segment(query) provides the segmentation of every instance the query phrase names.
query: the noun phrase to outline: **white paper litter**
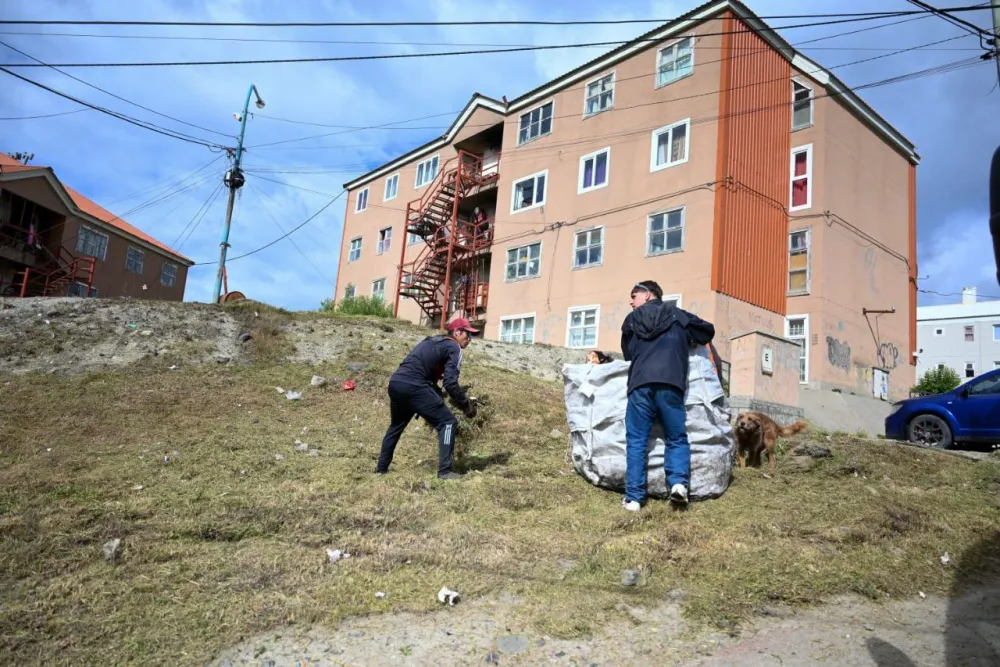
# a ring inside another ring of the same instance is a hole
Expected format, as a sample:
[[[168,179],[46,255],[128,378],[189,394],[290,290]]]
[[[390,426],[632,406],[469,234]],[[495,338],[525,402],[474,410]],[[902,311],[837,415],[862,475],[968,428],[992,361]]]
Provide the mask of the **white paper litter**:
[[[438,599],[442,604],[446,603],[450,606],[454,606],[454,604],[460,600],[459,592],[451,590],[446,587],[442,587],[438,593]]]

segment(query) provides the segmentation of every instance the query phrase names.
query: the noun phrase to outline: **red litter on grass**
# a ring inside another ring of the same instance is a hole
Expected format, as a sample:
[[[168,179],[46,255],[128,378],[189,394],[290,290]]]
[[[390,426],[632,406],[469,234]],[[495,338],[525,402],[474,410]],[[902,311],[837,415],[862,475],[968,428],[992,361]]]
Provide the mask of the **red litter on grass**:
[[[355,384],[353,380],[345,380],[342,385],[343,391],[353,391],[355,388]]]

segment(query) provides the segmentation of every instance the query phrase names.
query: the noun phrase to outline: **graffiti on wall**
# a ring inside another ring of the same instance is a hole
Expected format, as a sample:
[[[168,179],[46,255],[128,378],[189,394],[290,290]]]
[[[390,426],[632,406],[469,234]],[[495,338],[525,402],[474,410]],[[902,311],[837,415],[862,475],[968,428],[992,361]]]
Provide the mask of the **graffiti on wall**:
[[[850,372],[851,362],[851,349],[848,343],[839,340],[829,335],[826,338],[829,363],[833,366],[841,369],[846,372]]]
[[[897,348],[892,342],[884,342],[879,345],[878,354],[880,364],[884,369],[891,370],[895,369],[898,365],[898,361],[899,353]]]

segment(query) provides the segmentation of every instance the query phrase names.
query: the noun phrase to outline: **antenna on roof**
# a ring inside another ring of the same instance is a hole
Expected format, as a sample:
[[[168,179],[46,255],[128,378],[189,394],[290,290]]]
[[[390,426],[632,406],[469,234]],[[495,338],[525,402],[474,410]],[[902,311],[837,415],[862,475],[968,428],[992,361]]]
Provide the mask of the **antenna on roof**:
[[[19,152],[17,152],[10,154],[10,158],[11,157],[24,165],[26,165],[34,158],[34,154],[31,154]]]

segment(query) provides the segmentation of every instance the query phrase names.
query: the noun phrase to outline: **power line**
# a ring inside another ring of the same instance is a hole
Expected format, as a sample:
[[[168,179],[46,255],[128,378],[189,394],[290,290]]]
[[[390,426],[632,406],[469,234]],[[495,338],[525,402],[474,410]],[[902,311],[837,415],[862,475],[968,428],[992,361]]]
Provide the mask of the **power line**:
[[[227,263],[255,254],[278,243],[306,225],[322,213],[347,192],[343,189],[339,194],[335,196],[314,214],[282,236],[254,250],[239,256],[231,258],[227,258]],[[200,262],[195,262],[193,266],[215,265],[219,264],[217,259],[216,261]]]
[[[189,239],[207,211],[211,206],[224,186],[224,182],[220,180],[214,189],[210,191],[208,198],[205,201],[195,212],[193,216],[181,231],[171,245],[179,250],[183,243],[182,240],[190,228],[191,232],[188,236]]]
[[[225,137],[234,138],[229,135],[185,121],[169,115],[162,113],[118,95],[61,70],[54,66],[46,64],[41,60],[0,40],[0,45],[53,70],[78,82],[91,88],[131,105],[167,119],[177,122],[181,124]]]
[[[161,67],[280,64],[304,63],[344,62],[430,58],[465,55],[479,55],[545,51],[576,48],[588,48],[614,46],[636,43],[655,43],[663,41],[662,38],[641,38],[636,40],[625,40],[556,45],[531,46],[473,50],[463,50],[417,53],[405,53],[322,57],[237,60],[198,61],[134,62],[94,63],[61,63],[43,66],[72,67]],[[926,12],[899,12],[858,18],[843,18],[835,20],[773,27],[768,29],[772,31],[873,20],[889,17],[909,15],[915,13],[926,14]],[[703,33],[700,37],[748,33],[760,33],[758,29],[749,28],[711,33]],[[39,67],[44,65],[14,63],[1,65],[0,67]]]
[[[567,20],[563,21],[537,20],[463,21],[394,21],[376,22],[372,21],[338,22],[223,22],[201,21],[148,21],[124,20],[0,20],[0,24],[13,25],[83,25],[191,27],[410,27],[515,25],[531,26],[594,25],[612,25],[666,23],[683,20],[689,22],[703,19],[648,19]],[[827,17],[892,17],[926,13],[926,10],[907,10],[903,11],[814,14],[800,14],[761,16],[760,19],[818,18]],[[973,6],[962,6],[940,10],[952,12],[967,11],[980,8]]]
[[[982,38],[984,34],[988,34],[985,30],[966,20],[956,17],[950,16],[946,10],[936,8],[929,4],[920,0],[907,0],[911,4],[930,12],[959,27],[973,35]]]
[[[935,291],[918,288],[917,291],[925,294],[942,297],[957,297],[964,296],[964,293],[943,293]],[[992,300],[1000,300],[1000,296],[985,295],[977,293],[977,297]]]
[[[0,117],[0,121],[13,121],[28,120],[49,118],[74,114],[90,110],[88,109],[77,109],[70,111],[40,115],[16,117]]]
[[[181,133],[148,123],[106,108],[98,106],[60,91],[11,71],[4,66],[0,66],[0,71],[58,96],[75,102],[91,109],[95,110],[131,124],[172,138],[203,146],[212,149],[225,149],[223,145],[209,142],[185,135]]]

